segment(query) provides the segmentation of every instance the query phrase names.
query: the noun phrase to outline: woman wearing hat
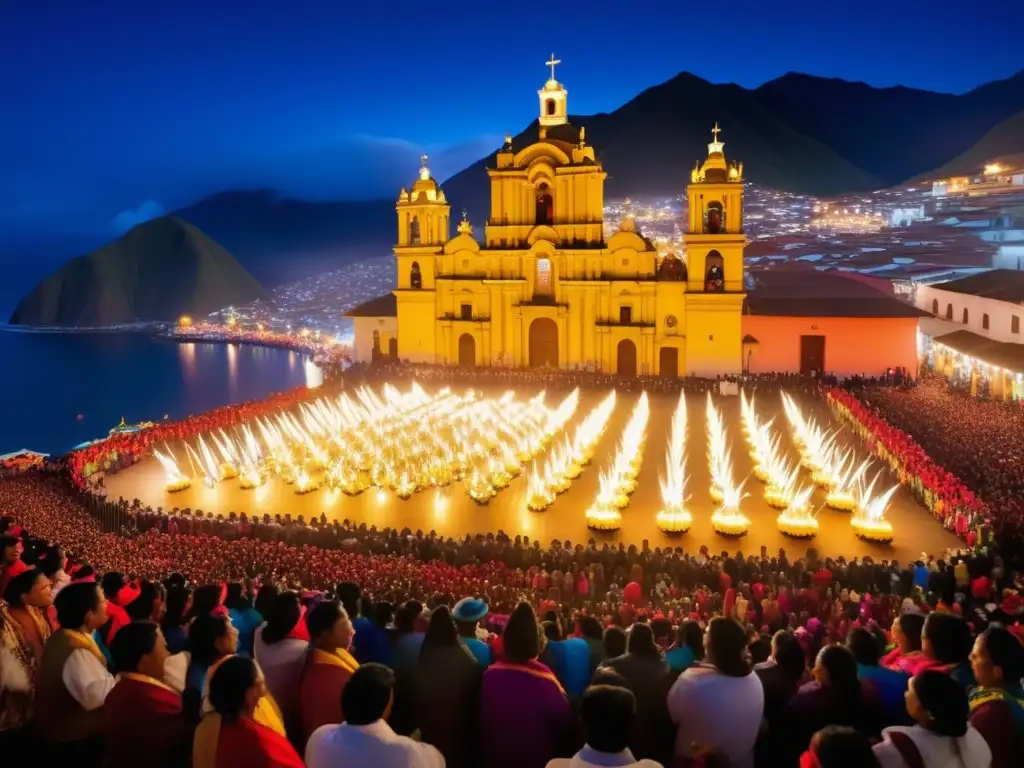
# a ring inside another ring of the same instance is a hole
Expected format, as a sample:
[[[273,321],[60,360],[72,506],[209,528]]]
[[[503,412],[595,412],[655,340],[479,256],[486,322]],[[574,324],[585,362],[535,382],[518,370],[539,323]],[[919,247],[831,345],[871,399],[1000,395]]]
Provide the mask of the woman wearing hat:
[[[455,622],[461,642],[468,648],[476,660],[484,667],[489,666],[493,659],[492,651],[489,645],[480,638],[480,634],[487,635],[479,630],[478,624],[488,613],[488,604],[479,598],[467,597],[457,602],[451,614]]]

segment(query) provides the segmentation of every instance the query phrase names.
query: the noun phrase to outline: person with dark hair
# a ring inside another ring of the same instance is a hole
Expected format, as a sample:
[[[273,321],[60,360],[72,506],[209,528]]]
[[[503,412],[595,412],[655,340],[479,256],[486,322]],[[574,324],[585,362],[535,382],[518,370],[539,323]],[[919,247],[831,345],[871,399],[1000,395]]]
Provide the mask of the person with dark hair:
[[[227,593],[224,605],[228,610],[229,617],[239,634],[237,654],[252,657],[255,632],[263,621],[263,617],[253,606],[252,598],[245,595],[243,585],[238,582],[232,582],[227,585]]]
[[[448,766],[467,767],[479,765],[478,743],[479,721],[478,715],[480,688],[484,668],[459,636],[457,627],[447,606],[442,605],[433,611],[422,646],[420,658],[413,679],[415,724],[419,728],[423,740],[436,746],[444,757]]]
[[[395,625],[396,639],[392,650],[393,670],[396,676],[395,697],[392,714],[389,722],[397,733],[407,735],[415,730],[415,703],[414,676],[419,664],[419,659],[429,617],[424,614],[424,607],[419,601],[409,600],[397,609],[395,616]]]
[[[1018,765],[1024,757],[1024,689],[1021,684],[1024,674],[1024,646],[1008,629],[992,626],[977,638],[970,658],[973,672],[978,685],[969,692],[970,724],[981,733],[990,747],[993,757],[992,768],[1010,768]]]
[[[0,734],[24,727],[31,720],[37,673],[47,641],[53,632],[47,614],[53,603],[51,582],[38,569],[30,568],[10,579],[0,601]]]
[[[571,699],[578,700],[591,679],[590,663],[590,649],[582,638],[574,637],[567,637],[563,634],[561,622],[556,614],[551,614],[555,621],[545,621],[543,625],[546,642],[541,661],[551,668]]]
[[[800,758],[800,768],[878,768],[878,762],[873,752],[870,740],[856,729],[844,726],[828,726],[814,734],[807,750]]]
[[[910,726],[895,726],[884,729],[882,733],[883,740],[873,748],[881,768],[943,768],[950,766],[965,768],[988,768],[992,763],[992,754],[984,737],[969,724],[969,705],[967,695],[959,684],[946,674],[935,670],[925,670],[911,678],[906,695],[907,710],[916,725]]]
[[[666,661],[673,672],[681,672],[702,660],[704,655],[703,638],[704,634],[697,621],[685,620],[680,625],[677,631],[675,642],[665,654]]]
[[[547,768],[596,768],[609,765],[637,768],[660,768],[661,764],[647,759],[636,760],[629,748],[629,743],[637,717],[637,705],[635,697],[628,688],[608,685],[592,685],[585,691],[581,700],[581,716],[586,742],[573,758],[557,758],[548,762]]]
[[[111,653],[119,675],[103,706],[103,729],[106,747],[105,766],[131,768],[135,766],[178,766],[187,762],[190,730],[183,713],[181,696],[167,685],[164,679],[164,666],[169,654],[158,624],[151,621],[136,621],[121,628],[113,641]]]
[[[881,706],[876,694],[858,679],[856,659],[844,646],[828,645],[818,653],[813,670],[814,680],[801,687],[785,708],[782,730],[784,742],[783,751],[788,759],[783,761],[787,764],[795,760],[806,748],[813,734],[828,725],[840,725],[854,727],[868,736],[877,735],[881,725]]]
[[[627,640],[627,636],[625,632],[621,627],[615,626],[610,626],[604,629],[603,638],[606,658],[614,658],[626,653]]]
[[[287,731],[293,738],[301,736],[301,717],[299,697],[300,682],[309,652],[308,633],[304,618],[304,612],[297,593],[287,590],[276,597],[266,616],[267,621],[257,631],[254,642],[254,657],[259,664],[265,678],[267,689],[282,712]]]
[[[907,721],[904,696],[910,675],[904,672],[880,666],[880,650],[878,641],[870,631],[862,627],[851,629],[847,636],[845,647],[852,653],[857,664],[858,678],[877,696],[882,708],[884,722],[890,724],[901,724]]]
[[[220,615],[204,615],[196,618],[191,624],[189,630],[189,659],[183,696],[186,714],[192,719],[197,722],[203,711],[203,702],[206,695],[207,681],[210,668],[219,660],[236,653],[238,634],[227,617]]]
[[[126,611],[130,620],[135,621],[145,620],[160,623],[164,617],[166,598],[166,590],[162,584],[152,582],[144,579],[138,583],[138,594],[126,607]]]
[[[341,707],[343,691],[359,664],[349,651],[353,637],[353,627],[339,600],[321,602],[310,611],[307,617],[307,624],[310,635],[310,649],[300,681],[299,699],[302,722],[303,744],[315,730],[323,725],[344,722],[345,715]]]
[[[69,584],[60,593],[55,602],[60,629],[54,632],[47,641],[39,668],[35,706],[36,720],[41,733],[51,744],[58,755],[73,758],[77,766],[98,759],[102,751],[102,707],[115,682],[108,670],[106,660],[93,638],[93,633],[107,622],[107,600],[97,584],[90,582]]]
[[[572,720],[571,708],[565,691],[552,671],[537,660],[544,646],[536,614],[529,603],[520,603],[511,614],[502,637],[505,657],[485,669],[480,697],[481,727],[481,741],[485,753],[483,762],[491,768],[541,768],[552,758],[564,752]]]
[[[921,659],[922,633],[925,618],[919,614],[907,613],[898,617],[892,624],[891,634],[896,647],[880,661],[881,666],[912,675]]]
[[[119,629],[128,624],[131,620],[126,608],[138,595],[137,587],[129,584],[124,574],[116,571],[107,571],[100,580],[100,585],[107,602],[107,622],[97,632],[99,644],[106,657],[110,659],[110,646]]]
[[[913,673],[929,669],[939,671],[949,675],[967,690],[975,684],[969,659],[973,643],[970,628],[965,620],[954,614],[938,612],[932,612],[925,620],[922,633],[922,656]]]
[[[4,594],[9,581],[20,574],[28,570],[29,566],[21,558],[23,547],[21,540],[14,536],[6,534],[0,537],[0,595]]]
[[[784,717],[786,706],[799,689],[805,677],[807,662],[805,653],[796,637],[788,631],[780,630],[772,638],[772,664],[754,670],[761,682],[764,693],[764,718],[768,727],[766,731],[762,733],[757,745],[758,754],[764,757],[758,762],[763,762],[779,753],[782,743]]]
[[[667,710],[667,694],[672,681],[668,674],[669,668],[660,649],[655,642],[653,630],[649,624],[639,623],[633,625],[628,635],[626,654],[606,660],[601,666],[613,669],[625,679],[627,688],[634,694],[638,711],[637,724],[631,743],[634,752],[642,757],[648,757],[659,753],[657,742],[659,726],[665,725],[664,732],[668,733],[669,718]]]
[[[305,749],[306,767],[311,768],[339,768],[345,766],[367,766],[415,768],[445,768],[445,759],[435,747],[397,734],[392,730],[387,721],[393,705],[395,680],[393,672],[382,664],[366,663],[354,672],[343,693],[341,705],[347,716],[346,722],[336,725],[325,725],[317,729],[310,738]]]
[[[675,682],[668,695],[668,706],[672,721],[677,725],[675,757],[689,759],[694,756],[695,746],[703,750],[717,750],[722,752],[734,768],[753,768],[755,743],[764,711],[764,691],[759,678],[753,672],[746,654],[746,632],[735,620],[717,616],[709,624],[705,639],[705,657],[703,662],[684,671]]]
[[[589,652],[589,675],[592,676],[600,664],[607,656],[603,639],[603,631],[600,621],[595,617],[587,615],[581,617],[577,620],[583,641],[587,644]]]
[[[164,615],[160,625],[169,650],[172,655],[186,650],[188,643],[188,636],[186,616],[191,606],[191,590],[186,586],[175,583],[167,583],[166,588],[166,598]]]
[[[374,646],[373,641],[374,625],[370,618],[362,614],[363,597],[360,586],[353,582],[342,582],[337,585],[336,593],[352,623],[354,631],[353,648],[353,654],[360,663],[371,661],[370,655]]]
[[[276,729],[261,722],[256,713],[266,694],[265,682],[255,661],[241,656],[230,656],[219,663],[210,673],[209,695],[212,712],[204,717],[196,731],[193,748],[193,768],[234,768],[238,766],[252,766],[260,768],[303,768],[303,761],[284,735],[283,729]]]

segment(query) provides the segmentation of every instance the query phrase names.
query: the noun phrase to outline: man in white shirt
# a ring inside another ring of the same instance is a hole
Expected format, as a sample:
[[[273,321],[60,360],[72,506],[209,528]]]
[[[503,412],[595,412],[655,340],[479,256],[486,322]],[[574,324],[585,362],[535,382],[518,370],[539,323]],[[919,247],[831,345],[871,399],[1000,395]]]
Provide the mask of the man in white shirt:
[[[52,634],[46,644],[40,665],[36,697],[36,720],[43,735],[54,745],[66,746],[70,755],[88,753],[99,741],[102,731],[102,705],[116,681],[107,669],[105,658],[91,635],[106,623],[106,598],[94,582],[71,583],[61,591],[55,602],[60,629]]]
[[[662,768],[660,763],[649,759],[636,760],[628,747],[636,718],[636,699],[633,693],[626,688],[609,685],[592,685],[584,691],[581,702],[581,713],[586,739],[585,745],[571,758],[557,758],[549,761],[546,768]]]
[[[361,665],[352,675],[342,691],[342,710],[347,721],[338,725],[324,725],[313,732],[306,746],[305,759],[307,768],[344,768],[348,766],[372,766],[376,768],[444,768],[445,760],[435,747],[396,734],[386,722],[393,705],[394,673],[383,664],[369,663]]]

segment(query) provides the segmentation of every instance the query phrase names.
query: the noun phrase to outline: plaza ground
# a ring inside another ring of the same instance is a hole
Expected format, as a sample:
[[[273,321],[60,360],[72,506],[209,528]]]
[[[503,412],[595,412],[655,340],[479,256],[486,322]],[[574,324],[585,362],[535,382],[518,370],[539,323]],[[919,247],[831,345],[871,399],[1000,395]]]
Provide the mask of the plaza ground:
[[[739,397],[717,397],[732,448],[735,477],[749,477],[741,510],[751,520],[750,533],[741,539],[724,538],[711,530],[710,517],[716,507],[709,497],[704,396],[688,395],[687,473],[693,528],[682,536],[668,536],[657,528],[655,517],[661,506],[659,475],[664,473],[667,439],[678,395],[652,394],[643,466],[630,505],[623,510],[621,530],[608,534],[587,529],[584,514],[597,495],[599,471],[610,461],[638,395],[619,393],[616,407],[591,463],[571,486],[547,511],[535,514],[526,509],[526,472],[483,507],[469,499],[461,483],[442,490],[427,489],[404,501],[375,487],[354,498],[325,488],[305,495],[294,494],[294,488],[273,477],[258,490],[241,490],[237,480],[222,482],[212,489],[196,481],[190,489],[172,494],[164,491],[164,473],[158,462],[150,456],[131,468],[106,478],[110,498],[139,499],[151,507],[200,509],[207,513],[283,514],[351,521],[385,527],[433,530],[448,536],[504,531],[511,536],[522,534],[546,544],[555,539],[584,543],[590,538],[615,543],[682,546],[691,552],[706,544],[712,552],[741,550],[752,555],[763,545],[773,554],[779,547],[801,555],[812,544],[825,556],[870,556],[906,562],[927,553],[940,555],[948,548],[962,546],[960,541],[943,527],[903,488],[895,495],[887,516],[895,528],[895,540],[890,546],[867,543],[854,535],[848,514],[822,508],[819,514],[820,532],[811,543],[782,536],[774,523],[778,513],[763,501],[764,485],[751,476],[752,464],[740,427]],[[778,393],[756,398],[759,419],[774,418],[773,430],[785,429],[781,444],[792,459],[796,455]],[[821,423],[837,427],[823,402],[797,396],[798,404]],[[569,434],[606,393],[585,391],[568,429]],[[865,454],[860,441],[844,428],[839,439],[855,447],[862,459]],[[558,403],[565,393],[550,393],[547,399],[549,407]],[[824,491],[815,491],[815,505],[823,505]],[[519,398],[531,397],[537,390],[521,390]],[[176,455],[183,455],[182,446],[171,445]],[[876,461],[868,477],[883,466]]]

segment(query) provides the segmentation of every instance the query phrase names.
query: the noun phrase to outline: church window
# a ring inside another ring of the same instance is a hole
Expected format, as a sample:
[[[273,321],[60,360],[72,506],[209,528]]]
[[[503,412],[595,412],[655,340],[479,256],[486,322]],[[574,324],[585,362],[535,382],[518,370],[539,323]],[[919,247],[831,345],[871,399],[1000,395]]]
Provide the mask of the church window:
[[[937,316],[939,313],[939,303],[938,299],[933,299],[932,306],[932,313]]]
[[[953,320],[953,305],[948,302],[946,312],[946,320]]]
[[[422,289],[422,277],[420,267],[418,262],[413,262],[410,273],[410,284],[412,289]]]
[[[1020,319],[1018,315],[1013,315],[1011,319],[1011,333],[1016,334],[1020,334]]]
[[[674,329],[677,325],[677,318],[673,315],[667,315],[665,321],[666,327],[670,329]]]
[[[551,270],[551,261],[546,258],[538,258],[536,266],[536,271],[535,294],[550,295],[552,290]]]
[[[719,292],[724,291],[724,262],[722,257],[717,250],[712,250],[707,254],[706,264],[705,291],[712,291]]]
[[[409,243],[412,245],[420,245],[420,223],[418,217],[414,215],[409,225]]]
[[[547,183],[542,183],[537,187],[536,196],[536,212],[535,223],[538,225],[547,225],[549,226],[553,224],[553,200]]]
[[[989,316],[986,312],[982,317],[982,330],[989,330]]]
[[[725,231],[725,216],[722,204],[716,201],[710,203],[705,211],[704,232],[710,234],[718,234]]]
[[[461,269],[465,271],[469,271],[469,261],[468,259],[464,259],[461,263]]]
[[[375,360],[381,355],[381,345],[380,332],[375,329],[372,335],[373,344],[371,352],[371,359]]]
[[[619,322],[622,324],[632,324],[632,306],[620,306],[619,313]]]
[[[622,265],[624,268],[628,268],[629,264],[629,259],[624,257],[622,261]]]
[[[967,308],[965,306],[962,313],[962,324],[967,325],[969,321],[969,313]]]
[[[556,113],[556,103],[555,99],[547,99],[545,103],[546,116],[554,116]]]
[[[466,320],[471,320],[473,315],[473,309],[472,304],[468,304],[462,303],[460,309],[460,313],[461,319]]]

